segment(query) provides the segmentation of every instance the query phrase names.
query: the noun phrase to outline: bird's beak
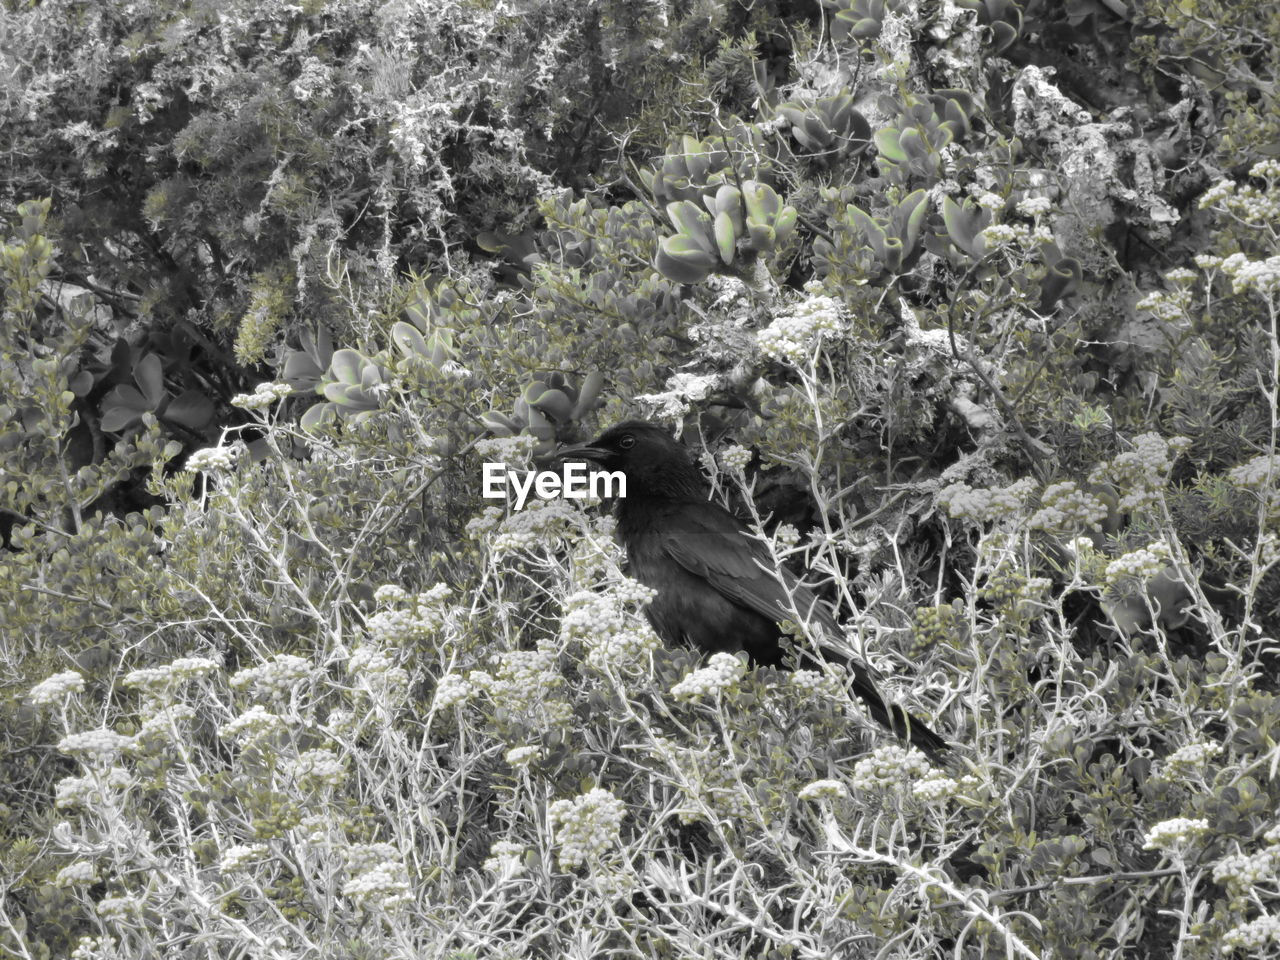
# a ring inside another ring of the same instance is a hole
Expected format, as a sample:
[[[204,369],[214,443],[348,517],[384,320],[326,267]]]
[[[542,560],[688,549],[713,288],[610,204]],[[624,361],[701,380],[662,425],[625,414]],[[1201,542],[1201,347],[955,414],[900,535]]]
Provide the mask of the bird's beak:
[[[605,448],[592,446],[588,443],[567,446],[556,451],[551,458],[552,462],[570,459],[580,459],[602,464],[612,455],[612,451]]]

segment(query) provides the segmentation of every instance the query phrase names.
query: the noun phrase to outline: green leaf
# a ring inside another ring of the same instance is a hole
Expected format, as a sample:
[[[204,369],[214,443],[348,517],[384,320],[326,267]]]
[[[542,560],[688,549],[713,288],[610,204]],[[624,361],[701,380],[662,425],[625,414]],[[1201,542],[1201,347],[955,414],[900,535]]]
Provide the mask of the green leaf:
[[[428,347],[425,339],[416,327],[403,321],[398,321],[392,326],[391,333],[392,340],[406,358],[415,355],[427,360],[431,360],[431,351]]]
[[[337,382],[354,385],[361,382],[361,373],[365,363],[365,358],[357,351],[345,348],[335,351],[330,366],[330,373]]]
[[[142,358],[134,368],[133,375],[134,379],[142,393],[147,399],[149,404],[148,409],[156,409],[165,397],[161,359],[154,353],[149,353]]]
[[[727,212],[722,211],[716,214],[714,225],[714,233],[717,249],[721,260],[726,266],[732,262],[735,250],[737,235],[731,215]]]
[[[877,150],[881,158],[896,164],[904,164],[910,159],[901,146],[901,132],[894,128],[886,128],[876,132],[874,138]]]
[[[172,400],[161,414],[162,418],[178,424],[194,431],[202,430],[211,422],[215,414],[214,404],[204,393],[193,389],[188,389]]]

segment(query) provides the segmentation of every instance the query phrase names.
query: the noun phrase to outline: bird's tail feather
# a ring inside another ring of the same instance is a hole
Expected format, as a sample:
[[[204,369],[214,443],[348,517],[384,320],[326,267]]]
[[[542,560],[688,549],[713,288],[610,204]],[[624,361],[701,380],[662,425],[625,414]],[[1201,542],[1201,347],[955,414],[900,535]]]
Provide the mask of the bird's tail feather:
[[[885,699],[881,694],[870,668],[824,644],[824,656],[830,662],[838,662],[853,674],[852,689],[866,705],[873,719],[902,739],[917,747],[934,763],[944,766],[951,751],[951,745],[921,721],[913,718],[900,706]],[[816,598],[811,598],[807,613],[815,619],[830,639],[839,638],[842,633],[834,618]]]

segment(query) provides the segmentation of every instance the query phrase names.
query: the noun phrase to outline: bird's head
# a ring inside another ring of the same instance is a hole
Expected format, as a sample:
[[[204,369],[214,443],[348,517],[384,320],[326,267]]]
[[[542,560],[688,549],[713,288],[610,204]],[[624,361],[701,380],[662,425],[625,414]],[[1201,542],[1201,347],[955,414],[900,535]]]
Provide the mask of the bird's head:
[[[557,461],[588,460],[604,470],[621,472],[627,476],[628,497],[657,496],[679,498],[705,499],[705,481],[684,447],[659,426],[641,420],[629,420],[613,426],[588,443],[563,448],[554,454]]]

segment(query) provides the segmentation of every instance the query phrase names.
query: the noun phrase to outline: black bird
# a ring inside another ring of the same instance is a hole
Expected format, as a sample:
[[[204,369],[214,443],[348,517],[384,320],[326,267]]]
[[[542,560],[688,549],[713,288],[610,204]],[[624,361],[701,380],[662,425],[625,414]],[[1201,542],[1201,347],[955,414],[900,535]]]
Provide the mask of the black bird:
[[[792,606],[803,617],[816,623],[832,638],[841,633],[829,609],[785,569],[775,572],[770,556],[739,519],[709,498],[708,484],[683,447],[660,427],[633,419],[614,426],[589,443],[560,449],[555,460],[588,460],[609,471],[621,471],[626,477],[626,496],[617,500],[617,519],[633,577],[658,592],[646,612],[657,633],[666,643],[684,643],[709,653],[745,651],[756,663],[777,666],[784,659],[779,621],[793,619]],[[881,696],[869,665],[839,657],[827,657],[844,664],[852,676],[852,688],[877,722],[936,758],[948,750],[945,740]]]

